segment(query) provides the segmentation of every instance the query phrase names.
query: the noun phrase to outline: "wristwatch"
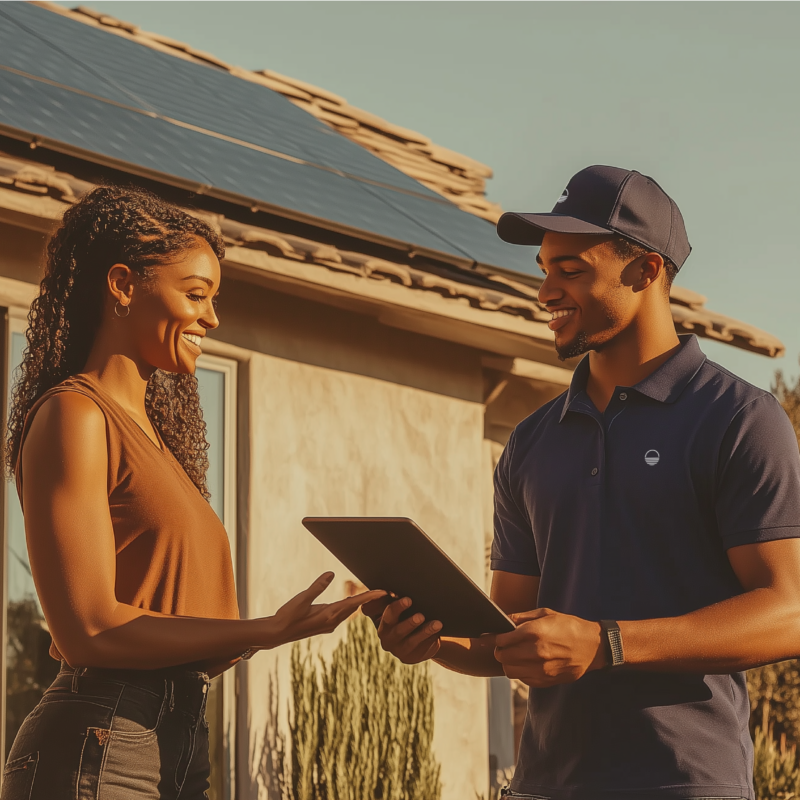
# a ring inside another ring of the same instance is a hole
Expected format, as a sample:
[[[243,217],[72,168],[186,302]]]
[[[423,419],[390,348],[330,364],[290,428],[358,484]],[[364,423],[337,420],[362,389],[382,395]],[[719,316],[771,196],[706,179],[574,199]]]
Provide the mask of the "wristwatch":
[[[621,633],[618,623],[612,620],[600,620],[601,628],[604,634],[607,657],[606,669],[610,669],[625,664],[623,645]]]
[[[238,658],[243,661],[248,660],[255,654],[256,648],[251,647],[244,651]]]

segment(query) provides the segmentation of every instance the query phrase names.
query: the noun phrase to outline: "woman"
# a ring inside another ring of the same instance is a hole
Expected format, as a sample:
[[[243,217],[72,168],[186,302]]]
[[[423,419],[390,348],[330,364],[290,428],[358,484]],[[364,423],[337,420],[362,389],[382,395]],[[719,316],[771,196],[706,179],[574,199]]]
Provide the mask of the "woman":
[[[141,190],[101,186],[68,210],[48,246],[46,271],[29,316],[28,348],[12,395],[5,466],[15,474],[23,508],[32,574],[53,641],[50,655],[61,660],[61,672],[17,733],[4,773],[2,800],[67,799],[204,798],[209,772],[205,702],[209,679],[253,652],[332,630],[378,591],[326,605],[313,603],[334,577],[328,572],[271,617],[239,621],[227,534],[206,499],[207,447],[194,373],[203,337],[219,324],[215,310],[224,247],[221,237],[203,222]]]

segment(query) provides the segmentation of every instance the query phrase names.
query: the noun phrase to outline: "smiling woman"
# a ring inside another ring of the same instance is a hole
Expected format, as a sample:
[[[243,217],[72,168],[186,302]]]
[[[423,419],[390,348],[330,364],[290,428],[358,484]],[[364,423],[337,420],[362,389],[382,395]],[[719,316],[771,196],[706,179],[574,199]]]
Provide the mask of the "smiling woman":
[[[117,319],[130,315],[130,295],[137,277],[142,289],[151,286],[163,294],[160,283],[154,280],[168,258],[202,248],[215,259],[225,254],[221,238],[207,224],[166,204],[147,192],[134,188],[104,187],[96,189],[66,213],[63,222],[48,244],[49,267],[41,285],[40,295],[32,304],[26,354],[13,390],[6,453],[6,467],[11,474],[15,473],[25,419],[33,404],[49,389],[84,368],[95,343],[113,348],[107,337],[98,335],[104,322],[114,324],[105,310],[112,298],[106,285],[108,269],[116,263],[115,274],[124,271],[128,278],[127,294],[112,304]],[[205,494],[204,474],[206,467],[203,423],[192,369],[171,369],[160,355],[147,383],[147,410],[165,443],[201,492]],[[123,333],[147,329],[144,320],[128,319]]]
[[[313,603],[332,580],[329,572],[266,619],[240,620],[235,595],[230,546],[223,524],[208,502],[208,445],[195,374],[204,336],[219,324],[215,309],[224,245],[210,226],[138,189],[102,187],[90,193],[68,211],[50,242],[45,276],[30,311],[26,347],[12,396],[6,455],[7,470],[15,477],[23,511],[31,574],[52,641],[50,655],[61,663],[58,676],[19,729],[5,765],[1,800],[52,798],[205,798],[209,775],[207,707],[210,680],[253,652],[332,630],[365,602],[383,595],[376,591],[331,604]]]

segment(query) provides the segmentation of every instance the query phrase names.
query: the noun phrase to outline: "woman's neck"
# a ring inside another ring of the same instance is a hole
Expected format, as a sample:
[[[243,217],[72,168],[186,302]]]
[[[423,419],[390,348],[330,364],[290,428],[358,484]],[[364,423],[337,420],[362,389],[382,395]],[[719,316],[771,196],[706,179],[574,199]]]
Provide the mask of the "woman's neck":
[[[151,372],[145,374],[135,362],[126,356],[117,353],[100,359],[93,353],[88,360],[82,372],[97,381],[105,392],[111,396],[127,411],[136,417],[147,418],[145,403],[146,389]]]

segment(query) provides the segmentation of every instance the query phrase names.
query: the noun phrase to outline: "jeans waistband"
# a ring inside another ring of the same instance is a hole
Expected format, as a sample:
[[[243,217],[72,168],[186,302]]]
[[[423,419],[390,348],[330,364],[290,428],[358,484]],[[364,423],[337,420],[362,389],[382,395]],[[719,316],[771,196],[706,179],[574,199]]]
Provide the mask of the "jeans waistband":
[[[152,688],[157,690],[164,685],[164,681],[169,681],[174,685],[188,688],[194,685],[203,686],[210,682],[207,673],[194,668],[190,665],[182,665],[160,669],[148,670],[89,667],[72,667],[62,660],[59,674],[79,678],[83,677],[125,683]]]

